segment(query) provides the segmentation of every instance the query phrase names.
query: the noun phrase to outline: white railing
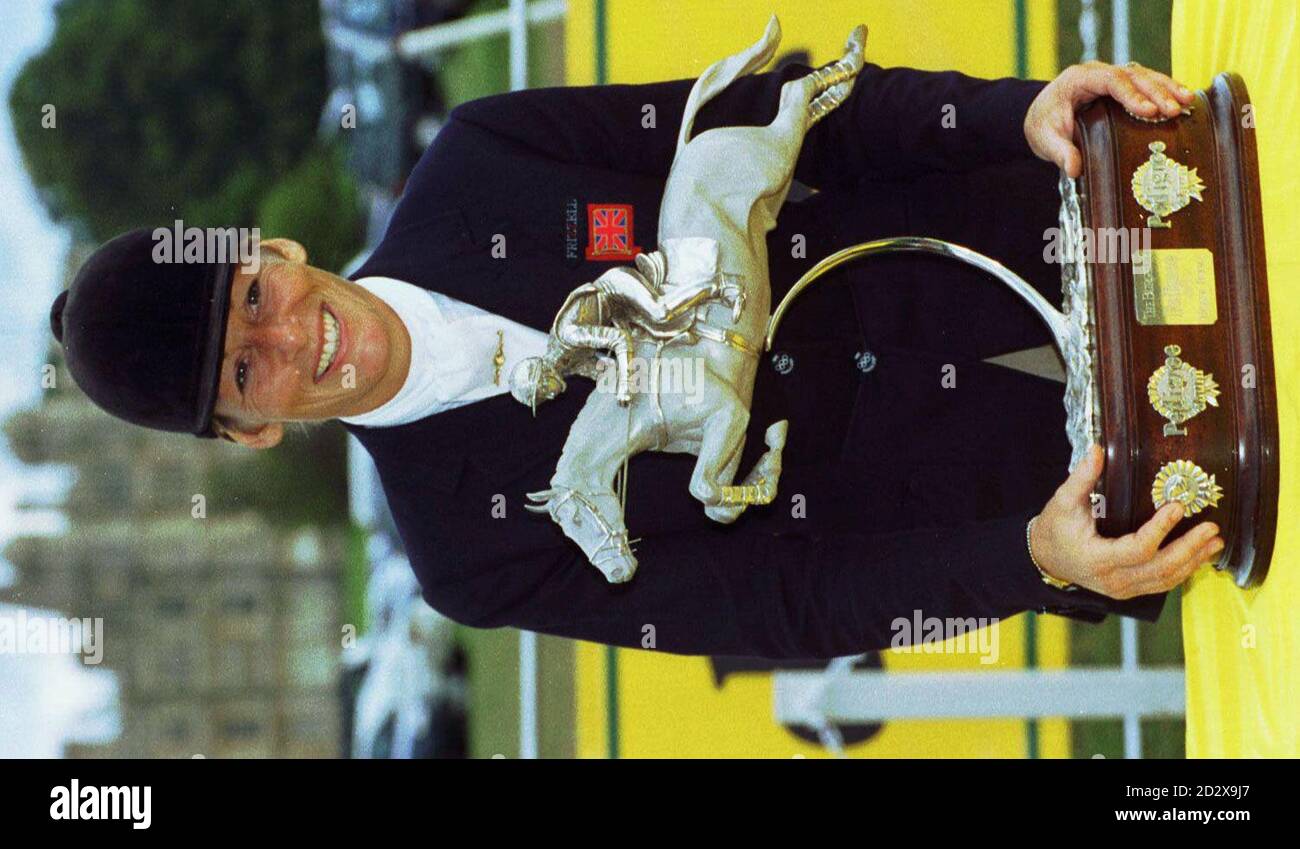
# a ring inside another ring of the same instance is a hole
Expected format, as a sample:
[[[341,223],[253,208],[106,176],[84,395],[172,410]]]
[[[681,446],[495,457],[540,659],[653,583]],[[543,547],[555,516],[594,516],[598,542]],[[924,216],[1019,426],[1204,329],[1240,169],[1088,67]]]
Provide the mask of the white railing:
[[[539,0],[530,4],[520,0],[510,0],[509,7],[504,10],[410,31],[397,38],[397,52],[402,58],[427,63],[445,49],[484,38],[506,34],[510,39],[510,55],[512,88],[523,88],[526,84],[526,33],[528,25],[562,20],[566,13],[566,3],[562,0]]]
[[[1125,757],[1141,757],[1136,722],[1142,717],[1183,716],[1185,704],[1183,669],[1175,668],[1138,668],[1134,654],[1133,663],[1110,669],[1023,670],[979,672],[897,672],[875,671],[779,672],[774,675],[774,710],[777,722],[823,728],[835,725],[905,719],[982,718],[1039,718],[1060,717],[1070,719],[1125,717]],[[1134,717],[1134,738],[1131,742],[1127,718]]]

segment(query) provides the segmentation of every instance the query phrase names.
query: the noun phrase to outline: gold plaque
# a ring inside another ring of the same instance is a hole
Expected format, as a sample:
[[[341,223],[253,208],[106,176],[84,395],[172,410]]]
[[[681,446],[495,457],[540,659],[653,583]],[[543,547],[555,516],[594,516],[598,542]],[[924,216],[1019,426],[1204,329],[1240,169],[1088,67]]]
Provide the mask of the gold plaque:
[[[1132,259],[1136,318],[1142,325],[1209,325],[1217,322],[1217,301],[1213,254],[1206,248],[1168,248],[1164,249],[1133,250]]]
[[[1181,347],[1177,345],[1169,345],[1164,348],[1166,356],[1165,364],[1155,370],[1148,380],[1148,397],[1155,410],[1168,420],[1163,429],[1163,436],[1186,435],[1187,431],[1179,426],[1204,410],[1208,405],[1217,407],[1220,391],[1211,374],[1194,367],[1180,359]]]
[[[1151,491],[1153,502],[1157,510],[1170,501],[1178,501],[1184,505],[1184,516],[1191,516],[1208,507],[1216,507],[1223,494],[1223,490],[1217,483],[1214,477],[1189,460],[1179,459],[1166,464],[1157,473]]]
[[[1149,143],[1150,157],[1137,168],[1131,178],[1132,192],[1139,205],[1152,214],[1147,221],[1148,228],[1168,228],[1172,225],[1163,219],[1187,206],[1193,198],[1200,201],[1205,187],[1194,168],[1189,168],[1166,156],[1164,142]]]

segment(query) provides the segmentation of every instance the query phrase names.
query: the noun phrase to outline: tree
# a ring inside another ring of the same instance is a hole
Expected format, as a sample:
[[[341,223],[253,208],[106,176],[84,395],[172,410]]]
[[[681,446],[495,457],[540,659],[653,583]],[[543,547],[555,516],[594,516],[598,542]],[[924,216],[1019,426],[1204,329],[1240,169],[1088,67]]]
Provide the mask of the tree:
[[[56,31],[47,49],[27,62],[12,87],[10,105],[15,132],[32,178],[55,219],[79,223],[88,236],[100,242],[132,227],[165,224],[178,217],[198,226],[254,226],[260,201],[277,178],[290,172],[310,149],[327,90],[324,44],[316,0],[193,0],[181,4],[170,0],[66,0],[56,7]]]
[[[312,151],[289,173],[267,191],[259,207],[257,219],[262,238],[285,237],[295,239],[306,247],[310,265],[337,272],[359,251],[364,239],[364,219],[360,212],[358,191],[355,182],[345,166],[341,149],[322,146]]]

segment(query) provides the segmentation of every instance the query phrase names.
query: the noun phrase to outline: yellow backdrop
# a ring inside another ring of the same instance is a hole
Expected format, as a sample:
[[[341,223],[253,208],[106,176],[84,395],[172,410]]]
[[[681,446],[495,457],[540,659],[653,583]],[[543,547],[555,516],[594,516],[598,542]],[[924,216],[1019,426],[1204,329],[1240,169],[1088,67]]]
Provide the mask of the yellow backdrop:
[[[1300,134],[1300,18],[1295,0],[1213,0],[1180,0],[1175,4],[1171,37],[1173,73],[1190,87],[1203,88],[1218,71],[1236,70],[1246,81],[1252,100],[1260,165],[1280,426],[1281,496],[1276,548],[1268,578],[1260,589],[1242,593],[1225,575],[1209,573],[1195,576],[1183,598],[1183,623],[1187,673],[1187,751],[1189,756],[1300,756],[1300,564],[1300,530],[1294,521],[1300,506],[1300,366],[1300,238],[1300,165],[1295,146]]]

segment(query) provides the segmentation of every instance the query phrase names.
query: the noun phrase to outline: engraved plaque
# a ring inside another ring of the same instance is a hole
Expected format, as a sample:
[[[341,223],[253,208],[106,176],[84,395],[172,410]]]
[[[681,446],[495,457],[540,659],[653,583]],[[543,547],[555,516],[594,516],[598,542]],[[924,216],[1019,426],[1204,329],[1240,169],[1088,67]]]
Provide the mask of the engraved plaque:
[[[1218,320],[1213,253],[1205,248],[1168,248],[1148,250],[1134,250],[1133,255],[1134,302],[1138,322],[1144,325],[1214,325]]]

